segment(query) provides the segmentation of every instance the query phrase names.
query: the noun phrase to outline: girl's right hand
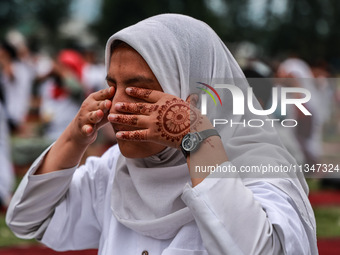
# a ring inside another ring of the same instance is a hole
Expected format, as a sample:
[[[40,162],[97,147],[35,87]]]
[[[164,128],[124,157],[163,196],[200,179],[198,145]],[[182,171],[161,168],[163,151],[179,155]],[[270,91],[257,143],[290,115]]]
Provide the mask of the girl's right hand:
[[[102,126],[108,122],[107,117],[112,104],[112,99],[115,93],[114,87],[110,87],[91,94],[84,100],[76,116],[73,120],[70,125],[70,134],[72,140],[79,144],[88,145],[94,142],[97,136],[97,132]]]

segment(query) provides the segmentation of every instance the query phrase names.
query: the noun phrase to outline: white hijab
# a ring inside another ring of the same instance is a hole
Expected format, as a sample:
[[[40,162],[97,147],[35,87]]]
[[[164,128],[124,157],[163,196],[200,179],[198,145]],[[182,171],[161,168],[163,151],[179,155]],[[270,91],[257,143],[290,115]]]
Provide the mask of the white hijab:
[[[240,68],[227,48],[217,35],[207,24],[187,16],[174,14],[164,14],[149,18],[116,33],[108,40],[106,48],[106,67],[108,71],[110,60],[110,46],[116,40],[120,40],[128,44],[138,52],[148,64],[165,92],[179,97],[184,100],[192,93],[199,93],[196,82],[204,82],[213,86],[218,83],[225,83],[237,85],[245,94],[248,85]],[[161,239],[165,239],[173,237],[183,225],[193,220],[193,216],[180,198],[185,184],[190,181],[187,165],[180,151],[170,148],[157,155],[142,159],[128,159],[122,156],[117,165],[116,174],[113,187],[111,209],[117,220],[129,228],[142,234]],[[294,163],[293,159],[283,147],[280,142],[274,129],[270,127],[256,128],[243,127],[239,125],[231,127],[227,125],[220,125],[216,127],[220,134],[229,159],[234,166],[269,164],[273,165]],[[242,176],[245,185],[261,181],[268,181],[288,194],[298,206],[302,215],[309,215],[311,225],[315,226],[312,210],[306,196],[308,189],[303,175],[281,174],[280,178],[271,178],[277,176]],[[216,118],[231,119],[236,122],[253,118],[264,119],[264,117],[253,116],[247,109],[244,116],[232,115],[232,95],[225,91],[219,91],[224,107],[217,108],[209,99],[207,109],[212,109],[208,114],[210,120]]]

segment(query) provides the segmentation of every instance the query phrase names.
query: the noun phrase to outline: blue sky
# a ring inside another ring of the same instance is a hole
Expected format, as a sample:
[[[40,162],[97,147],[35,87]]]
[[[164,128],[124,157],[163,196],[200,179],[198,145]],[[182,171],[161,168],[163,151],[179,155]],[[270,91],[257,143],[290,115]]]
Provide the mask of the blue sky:
[[[95,20],[98,16],[100,12],[101,2],[103,1],[99,0],[73,0],[71,6],[71,13],[74,18],[78,20],[85,21],[83,22],[89,23]]]

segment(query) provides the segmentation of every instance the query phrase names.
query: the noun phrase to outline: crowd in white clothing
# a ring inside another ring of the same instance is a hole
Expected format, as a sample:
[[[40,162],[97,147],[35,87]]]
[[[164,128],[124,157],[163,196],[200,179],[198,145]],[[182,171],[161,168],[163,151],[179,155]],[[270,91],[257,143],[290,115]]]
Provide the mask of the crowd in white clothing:
[[[17,137],[31,138],[39,135],[48,143],[55,141],[76,114],[84,98],[90,93],[106,87],[104,65],[96,57],[96,51],[92,49],[80,50],[67,49],[61,50],[55,59],[40,52],[36,53],[30,52],[23,37],[18,35],[15,40],[6,39],[1,42],[0,49],[0,98],[1,138],[0,149],[1,153],[0,186],[0,200],[3,206],[8,205],[10,196],[13,191],[14,178],[13,163],[11,157],[11,149],[10,136]],[[40,131],[29,129],[27,124],[31,115],[38,115]]]

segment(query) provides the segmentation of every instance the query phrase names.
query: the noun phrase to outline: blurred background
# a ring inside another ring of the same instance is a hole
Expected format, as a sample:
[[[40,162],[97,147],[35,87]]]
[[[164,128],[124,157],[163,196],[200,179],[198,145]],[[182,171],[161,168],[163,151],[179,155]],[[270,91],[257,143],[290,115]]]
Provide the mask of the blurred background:
[[[295,79],[292,86],[308,88],[312,93],[313,100],[306,106],[313,116],[309,118],[297,115],[292,109],[290,117],[298,119],[302,127],[288,130],[277,127],[279,133],[288,149],[300,164],[325,164],[340,168],[340,69],[340,1],[334,0],[149,0],[142,1],[131,0],[0,0],[0,194],[0,254],[60,254],[50,250],[33,240],[20,240],[13,235],[5,224],[5,213],[12,194],[20,180],[36,157],[56,139],[76,114],[83,99],[92,92],[105,88],[104,49],[106,41],[114,32],[150,16],[162,13],[179,13],[188,15],[204,21],[212,27],[232,52],[243,70],[263,107],[267,109],[271,101],[271,87],[286,85],[286,78]],[[310,199],[316,216],[319,253],[324,254],[340,254],[340,182],[336,175],[318,175],[311,171],[306,175],[310,189]],[[116,142],[111,127],[104,127],[97,140],[88,150],[83,160],[90,155],[100,155]],[[96,251],[85,251],[81,254],[96,254]],[[281,120],[288,117],[273,114]],[[76,252],[64,254],[80,254]]]

